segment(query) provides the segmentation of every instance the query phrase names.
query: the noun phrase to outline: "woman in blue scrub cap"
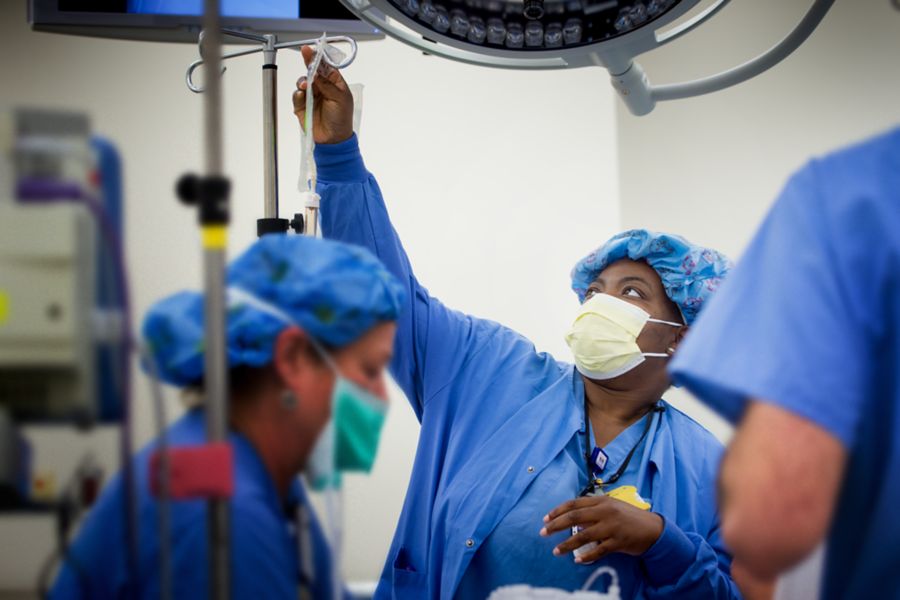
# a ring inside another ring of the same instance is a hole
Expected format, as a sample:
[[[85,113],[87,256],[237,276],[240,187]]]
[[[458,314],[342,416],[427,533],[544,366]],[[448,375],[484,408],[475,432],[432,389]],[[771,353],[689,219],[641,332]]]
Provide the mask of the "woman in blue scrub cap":
[[[397,318],[405,302],[403,287],[369,251],[337,242],[297,236],[270,236],[260,239],[228,267],[227,357],[230,370],[229,444],[235,462],[231,499],[231,598],[297,598],[302,589],[305,597],[328,599],[346,593],[333,575],[334,561],[298,476],[304,470],[315,487],[335,486],[341,470],[367,471],[372,465],[387,404],[383,371],[391,357]],[[158,442],[153,442],[134,458],[139,526],[136,565],[129,566],[123,515],[123,482],[117,475],[106,488],[69,551],[51,596],[55,598],[159,598],[161,590],[159,504],[150,488],[150,463]],[[182,388],[202,388],[204,375],[203,296],[196,292],[181,292],[158,302],[148,311],[142,329],[151,357],[145,367],[164,381]],[[172,501],[170,567],[173,598],[208,598],[206,501],[195,499]],[[185,413],[166,432],[167,443],[174,448],[205,443],[204,407],[200,406]]]
[[[727,272],[729,263],[722,255],[676,236],[639,230],[619,234],[580,262],[572,272],[572,286],[582,303],[566,336],[577,364],[556,361],[507,327],[448,309],[419,283],[394,229],[376,181],[365,168],[352,127],[352,97],[339,72],[327,69],[315,79],[314,133],[324,235],[370,248],[405,286],[407,303],[400,319],[391,372],[405,392],[422,426],[409,489],[375,598],[482,600],[500,587],[516,584],[579,590],[601,566],[616,572],[596,579],[595,590],[618,591],[623,598],[734,598],[740,595],[730,575],[730,558],[721,541],[714,484],[721,446],[708,431],[661,399],[670,384],[665,367],[695,317]],[[302,79],[294,96],[295,112],[304,124],[307,83]]]

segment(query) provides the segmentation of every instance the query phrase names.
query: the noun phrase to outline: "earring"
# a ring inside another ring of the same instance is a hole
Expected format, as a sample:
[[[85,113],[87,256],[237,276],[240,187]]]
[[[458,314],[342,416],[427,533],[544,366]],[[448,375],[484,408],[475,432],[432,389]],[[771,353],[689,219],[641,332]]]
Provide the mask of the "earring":
[[[669,347],[667,348],[667,352],[669,355],[673,355],[675,352],[675,348],[671,347]]]
[[[297,397],[291,390],[287,389],[282,392],[281,397],[281,402],[283,407],[288,410],[293,410],[297,405]]]

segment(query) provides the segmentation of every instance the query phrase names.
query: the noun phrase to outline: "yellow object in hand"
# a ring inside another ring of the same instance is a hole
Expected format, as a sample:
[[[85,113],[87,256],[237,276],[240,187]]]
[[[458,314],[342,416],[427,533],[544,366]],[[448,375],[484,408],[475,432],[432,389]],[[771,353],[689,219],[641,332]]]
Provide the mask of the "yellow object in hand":
[[[616,488],[606,493],[607,496],[619,500],[643,510],[648,510],[651,508],[651,504],[644,500],[639,494],[635,486],[629,485],[625,485]]]

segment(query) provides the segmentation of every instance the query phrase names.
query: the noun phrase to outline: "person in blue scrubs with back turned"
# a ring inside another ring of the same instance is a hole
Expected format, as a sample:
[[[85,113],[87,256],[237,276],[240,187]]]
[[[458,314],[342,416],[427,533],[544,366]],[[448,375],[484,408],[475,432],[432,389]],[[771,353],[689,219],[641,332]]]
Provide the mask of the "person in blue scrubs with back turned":
[[[227,357],[230,370],[229,442],[234,458],[234,487],[230,502],[230,598],[241,599],[278,599],[351,597],[336,582],[333,557],[298,476],[304,470],[314,485],[333,482],[339,470],[366,470],[371,466],[386,405],[383,371],[391,356],[397,316],[404,302],[402,285],[366,250],[327,240],[287,235],[262,237],[228,267]],[[136,565],[128,565],[129,546],[124,526],[124,487],[121,475],[110,481],[71,547],[50,596],[55,599],[160,598],[161,588],[159,502],[150,487],[150,455],[159,447],[156,440],[135,456],[138,543]],[[181,292],[156,303],[145,317],[143,332],[161,380],[186,388],[202,386],[204,363],[203,295],[196,292]],[[206,500],[171,500],[169,564],[173,599],[209,598]],[[206,443],[203,406],[188,411],[167,430],[167,443],[174,448]]]
[[[422,428],[407,497],[375,598],[482,600],[498,587],[521,583],[577,591],[600,565],[611,565],[618,574],[623,598],[739,598],[730,574],[730,557],[721,544],[713,483],[722,447],[710,433],[660,398],[670,384],[665,367],[691,323],[728,268],[728,261],[715,251],[695,246],[676,236],[638,230],[620,234],[576,265],[571,284],[583,303],[567,338],[576,358],[577,368],[537,352],[530,342],[506,327],[448,309],[416,281],[375,181],[365,169],[352,128],[352,98],[341,74],[325,68],[315,80],[314,132],[324,235],[370,248],[406,286],[408,303],[400,319],[391,371],[409,399]],[[306,81],[301,79],[294,97],[295,111],[303,124]],[[588,546],[576,559],[572,551]],[[584,528],[573,537],[572,526]]]
[[[792,177],[736,267],[672,365],[673,377],[739,426],[721,467],[723,535],[745,568],[762,577],[772,577],[801,560],[827,536],[823,585],[823,598],[900,598],[900,268],[900,128],[812,162]]]

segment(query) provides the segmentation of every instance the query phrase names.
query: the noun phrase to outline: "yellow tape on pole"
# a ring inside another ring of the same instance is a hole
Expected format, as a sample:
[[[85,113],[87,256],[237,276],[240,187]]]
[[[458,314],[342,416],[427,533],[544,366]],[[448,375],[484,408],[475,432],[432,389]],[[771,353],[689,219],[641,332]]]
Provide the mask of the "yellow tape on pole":
[[[210,226],[204,226],[202,229],[202,243],[204,248],[211,249],[224,249],[227,245],[227,227],[223,225],[214,225]]]
[[[9,316],[9,298],[8,294],[4,291],[0,289],[0,325],[2,325],[8,320]]]

